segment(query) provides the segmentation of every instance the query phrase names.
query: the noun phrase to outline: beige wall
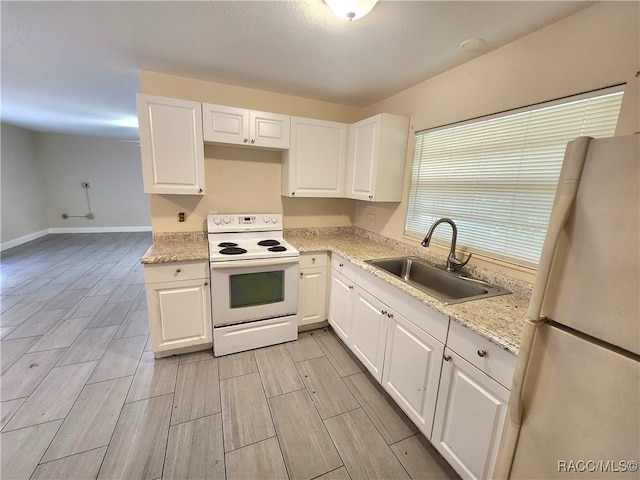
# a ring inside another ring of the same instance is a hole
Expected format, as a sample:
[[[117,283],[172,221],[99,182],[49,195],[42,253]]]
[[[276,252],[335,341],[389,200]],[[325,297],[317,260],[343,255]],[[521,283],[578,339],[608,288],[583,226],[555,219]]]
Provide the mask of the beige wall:
[[[164,96],[181,99],[232,106],[276,113],[334,121],[353,122],[360,119],[361,112],[359,108],[294,96],[236,86],[217,83],[147,71],[139,71],[141,93]]]
[[[202,197],[175,195],[150,195],[153,232],[185,231],[206,231],[206,216],[211,213],[283,213],[285,228],[336,226],[352,226],[355,201],[346,199],[289,198],[281,197],[281,175],[282,161],[280,152],[261,149],[207,145],[205,149],[205,172],[206,194]],[[154,72],[140,71],[141,93],[226,105],[297,116],[335,121],[353,122],[361,118],[361,111],[357,108],[275,93],[167,75]],[[186,222],[178,223],[178,212],[186,213]]]
[[[37,155],[35,132],[2,123],[1,128],[1,170],[0,174],[1,182],[1,241],[3,245],[20,238],[32,236],[47,228],[46,204],[44,192],[44,182]]]
[[[45,133],[37,133],[38,152],[45,181],[45,190],[47,202],[47,223],[50,228],[101,228],[148,227],[150,223],[150,211],[147,196],[142,190],[142,172],[139,147],[137,142],[123,142],[105,138]],[[74,218],[62,219],[62,213],[73,215],[85,215],[88,209],[85,190],[81,186],[82,182],[90,182],[89,196],[91,209],[95,216],[93,220],[82,218]]]
[[[628,134],[640,130],[639,95],[639,80],[634,76],[640,65],[640,2],[617,3],[602,2],[501,48],[417,85],[365,109],[365,117],[386,111],[411,117],[412,129],[417,131],[612,85],[628,82],[616,135]],[[405,200],[399,204],[376,205],[364,202],[356,202],[354,225],[416,245],[413,240],[403,238],[406,204]],[[411,138],[405,168],[404,198],[406,199],[413,152]],[[368,213],[375,215],[375,227],[370,227],[367,222]]]

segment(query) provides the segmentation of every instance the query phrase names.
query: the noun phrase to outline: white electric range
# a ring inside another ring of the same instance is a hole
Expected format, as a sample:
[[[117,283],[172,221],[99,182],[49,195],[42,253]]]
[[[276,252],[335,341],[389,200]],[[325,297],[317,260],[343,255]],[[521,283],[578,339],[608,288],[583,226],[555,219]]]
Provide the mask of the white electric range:
[[[207,216],[209,250],[211,274],[211,289],[214,355],[219,356],[297,339],[298,270],[299,252],[283,239],[282,214],[224,214]]]

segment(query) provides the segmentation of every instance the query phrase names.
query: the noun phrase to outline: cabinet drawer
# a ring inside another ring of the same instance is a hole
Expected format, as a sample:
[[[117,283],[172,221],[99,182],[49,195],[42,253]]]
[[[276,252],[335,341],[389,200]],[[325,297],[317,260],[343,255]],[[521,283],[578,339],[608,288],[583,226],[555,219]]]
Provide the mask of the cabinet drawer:
[[[356,267],[355,265],[338,254],[332,253],[331,256],[331,264],[332,268],[340,273],[350,280],[355,282],[355,277]]]
[[[321,267],[327,265],[328,261],[326,252],[315,252],[313,253],[308,253],[300,254],[299,261],[299,268]]]
[[[209,263],[205,261],[203,262],[182,262],[158,264],[148,264],[144,266],[145,283],[155,283],[182,280],[195,279],[204,279],[209,278]]]
[[[447,346],[475,366],[510,390],[516,361],[516,357],[458,323],[451,321]]]

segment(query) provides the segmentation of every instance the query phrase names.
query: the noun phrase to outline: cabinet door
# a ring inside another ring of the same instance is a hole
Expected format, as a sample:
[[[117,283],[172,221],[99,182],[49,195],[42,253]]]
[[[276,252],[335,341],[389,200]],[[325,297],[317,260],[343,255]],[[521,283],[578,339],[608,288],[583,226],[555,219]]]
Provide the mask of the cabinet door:
[[[199,195],[204,194],[204,151],[202,131],[202,115],[200,103],[154,96],[138,94],[136,99],[138,115],[144,189],[144,193],[165,194],[182,194]]]
[[[326,290],[327,278],[326,267],[322,267],[308,268],[300,269],[299,295],[298,304],[298,313],[299,325],[303,325],[320,322],[326,320]]]
[[[354,285],[352,281],[332,269],[331,274],[330,308],[328,321],[342,340],[348,345],[350,345],[349,337],[350,335],[352,315],[352,302]]]
[[[349,148],[347,172],[347,196],[354,199],[370,201],[374,199],[375,191],[378,150],[380,136],[381,116],[376,116],[351,125],[349,131]]]
[[[249,144],[250,138],[250,131],[249,111],[245,109],[219,105],[207,104],[203,104],[203,119],[204,141],[244,145],[242,144]]]
[[[387,322],[392,314],[387,306],[356,285],[353,302],[353,316],[350,339],[350,344],[354,353],[366,366],[377,381],[381,383],[385,351],[385,346],[387,326]]]
[[[444,457],[463,478],[492,478],[500,438],[507,409],[509,391],[501,385],[452,351],[446,348],[443,364],[434,425],[431,441]]]
[[[250,135],[249,143],[255,146],[282,149],[289,149],[290,145],[290,116],[272,113],[255,111],[249,111]]]
[[[284,155],[283,172],[283,195],[306,197],[344,197],[344,191],[347,150],[348,125],[343,123],[293,117],[291,121],[291,143],[290,150]]]
[[[212,330],[210,308],[210,291],[207,279],[196,279],[171,282],[156,283],[147,285],[147,297],[152,347],[154,352],[169,350],[212,342]]]
[[[430,439],[435,409],[444,345],[395,311],[389,323],[386,345],[382,384],[391,396],[418,427],[426,437]]]

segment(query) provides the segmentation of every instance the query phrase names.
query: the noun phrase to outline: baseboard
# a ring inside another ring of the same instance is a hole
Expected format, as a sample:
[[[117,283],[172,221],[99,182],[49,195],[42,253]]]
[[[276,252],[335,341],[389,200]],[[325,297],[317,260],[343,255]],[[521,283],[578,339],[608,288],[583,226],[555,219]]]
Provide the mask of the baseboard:
[[[0,244],[0,252],[20,245],[39,238],[49,234],[78,233],[106,233],[129,232],[151,232],[151,226],[123,226],[119,227],[80,227],[58,228],[49,228],[20,237]]]
[[[44,236],[50,233],[50,229],[45,229],[40,231],[29,234],[0,244],[0,251],[3,251],[7,249],[12,248]]]
[[[129,232],[151,232],[151,226],[123,226],[121,227],[62,227],[50,228],[48,232],[54,234],[69,233],[96,233]]]

